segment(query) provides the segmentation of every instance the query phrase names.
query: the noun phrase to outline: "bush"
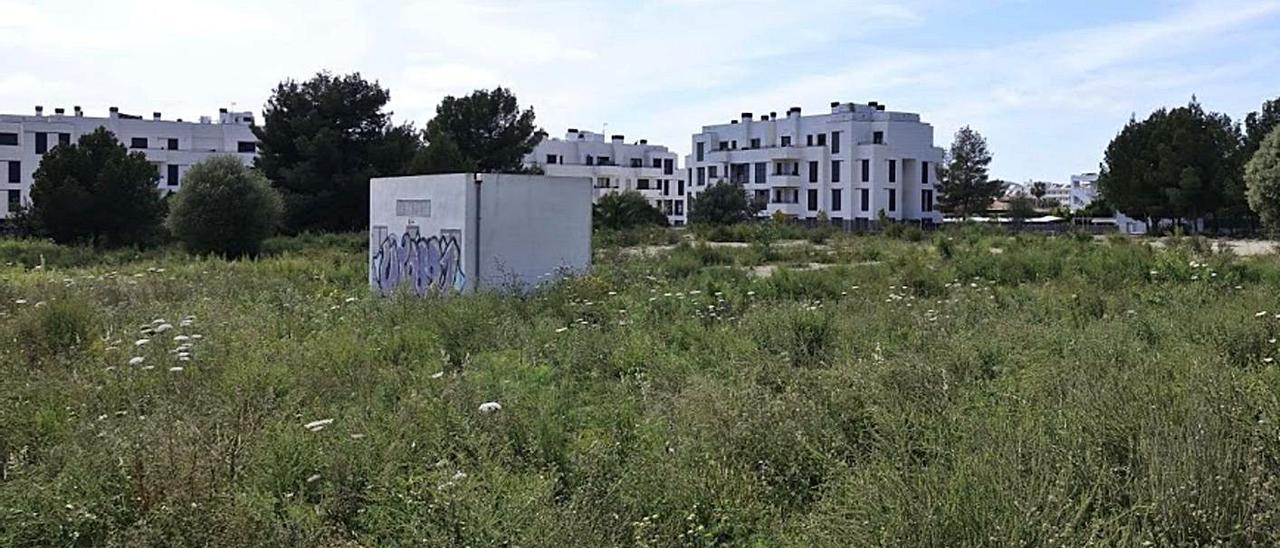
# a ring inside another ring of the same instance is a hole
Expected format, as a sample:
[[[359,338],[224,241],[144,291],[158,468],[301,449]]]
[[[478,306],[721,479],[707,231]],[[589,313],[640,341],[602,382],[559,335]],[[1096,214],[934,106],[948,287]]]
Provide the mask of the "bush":
[[[621,230],[644,226],[667,226],[668,222],[666,215],[650,204],[644,196],[634,190],[620,193],[610,193],[601,197],[593,207],[593,224],[595,228],[600,229]]]
[[[747,194],[742,185],[720,182],[709,187],[698,195],[689,198],[689,222],[696,224],[705,224],[722,225],[740,223],[750,220],[761,210],[760,204],[748,198]]]
[[[97,329],[97,321],[91,305],[77,301],[55,300],[28,308],[16,324],[14,337],[24,351],[28,365],[43,359],[70,354],[86,345]]]
[[[1248,202],[1251,208],[1260,218],[1269,230],[1274,231],[1280,230],[1280,127],[1276,127],[1263,141],[1260,147],[1246,166],[1245,175]]]
[[[168,221],[169,228],[189,252],[200,254],[214,254],[233,257],[257,255],[263,241],[274,232],[279,224],[282,212],[281,198],[270,186],[265,177],[243,165],[237,158],[229,156],[216,156],[194,166],[189,170],[182,188],[173,199],[173,206]]]

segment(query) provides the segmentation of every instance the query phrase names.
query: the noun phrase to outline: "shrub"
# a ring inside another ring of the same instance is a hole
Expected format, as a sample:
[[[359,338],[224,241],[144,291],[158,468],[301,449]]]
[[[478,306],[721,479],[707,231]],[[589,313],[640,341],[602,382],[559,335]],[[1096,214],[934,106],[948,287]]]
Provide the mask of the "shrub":
[[[749,198],[741,185],[719,182],[709,187],[699,194],[689,199],[689,222],[697,224],[712,224],[719,225],[739,223],[750,220],[762,209],[760,204]]]
[[[92,306],[84,302],[63,300],[59,299],[31,307],[24,313],[16,324],[14,337],[24,352],[28,364],[34,364],[40,360],[73,353],[87,344],[97,329],[97,319],[94,314]]]
[[[280,221],[282,210],[281,198],[270,186],[265,177],[243,165],[237,158],[229,156],[216,156],[194,166],[189,170],[182,188],[173,199],[173,206],[168,221],[169,228],[189,252],[200,254],[214,254],[233,257],[257,255],[263,241],[274,232]]]
[[[668,222],[666,215],[650,204],[644,196],[635,191],[620,192],[603,195],[593,207],[593,224],[597,229],[602,228],[614,230],[621,230],[645,226],[666,226]]]
[[[1272,232],[1280,230],[1280,127],[1277,127],[1267,136],[1246,166],[1245,175],[1248,202],[1251,208]]]

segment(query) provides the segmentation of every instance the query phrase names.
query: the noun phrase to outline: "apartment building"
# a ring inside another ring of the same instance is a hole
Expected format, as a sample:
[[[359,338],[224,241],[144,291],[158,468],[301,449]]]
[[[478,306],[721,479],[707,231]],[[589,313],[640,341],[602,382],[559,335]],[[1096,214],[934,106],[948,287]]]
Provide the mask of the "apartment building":
[[[653,145],[642,139],[634,143],[626,143],[623,135],[612,135],[607,141],[604,134],[569,128],[563,139],[544,137],[524,159],[525,166],[540,166],[546,175],[568,177],[589,177],[593,183],[593,201],[608,193],[634,190],[647,198],[650,203],[666,214],[671,225],[683,225],[686,221],[686,174],[677,167],[678,155],[659,145]]]
[[[796,219],[814,220],[824,213],[831,222],[848,229],[872,229],[881,212],[891,220],[937,224],[943,219],[935,204],[936,169],[944,151],[933,144],[933,126],[922,122],[918,114],[888,111],[878,102],[863,104],[832,102],[828,114],[803,116],[800,107],[791,107],[783,118],[772,112],[755,119],[749,111],[726,124],[706,126],[692,137],[692,154],[687,157],[691,195],[695,195],[720,180],[740,185],[754,197],[767,201],[766,215],[781,213]]]
[[[216,154],[232,154],[248,164],[256,154],[256,139],[251,130],[254,119],[251,112],[232,112],[221,108],[217,121],[207,115],[194,122],[180,120],[163,120],[157,111],[150,119],[123,113],[113,106],[106,118],[87,116],[78,105],[69,115],[63,108],[54,109],[51,115],[38,105],[33,115],[0,115],[0,171],[0,187],[4,192],[5,207],[0,210],[0,218],[5,218],[21,204],[29,203],[33,176],[44,154],[56,147],[77,142],[80,136],[104,127],[113,132],[118,140],[132,151],[143,152],[157,167],[160,178],[156,185],[164,192],[172,192],[180,187],[183,176],[190,166]]]

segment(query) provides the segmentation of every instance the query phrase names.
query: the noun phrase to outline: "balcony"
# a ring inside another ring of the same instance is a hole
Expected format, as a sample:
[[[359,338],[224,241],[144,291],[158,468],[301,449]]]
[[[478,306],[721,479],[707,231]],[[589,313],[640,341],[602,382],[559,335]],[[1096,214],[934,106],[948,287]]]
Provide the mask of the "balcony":
[[[767,184],[772,186],[787,187],[799,187],[802,183],[801,176],[798,174],[770,174],[767,178]]]

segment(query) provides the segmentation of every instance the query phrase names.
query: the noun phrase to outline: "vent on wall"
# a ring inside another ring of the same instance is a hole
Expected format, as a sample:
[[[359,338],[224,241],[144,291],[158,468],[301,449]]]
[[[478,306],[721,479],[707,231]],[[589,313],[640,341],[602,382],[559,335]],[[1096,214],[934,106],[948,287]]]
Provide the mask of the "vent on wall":
[[[431,200],[396,200],[396,217],[431,217]]]

